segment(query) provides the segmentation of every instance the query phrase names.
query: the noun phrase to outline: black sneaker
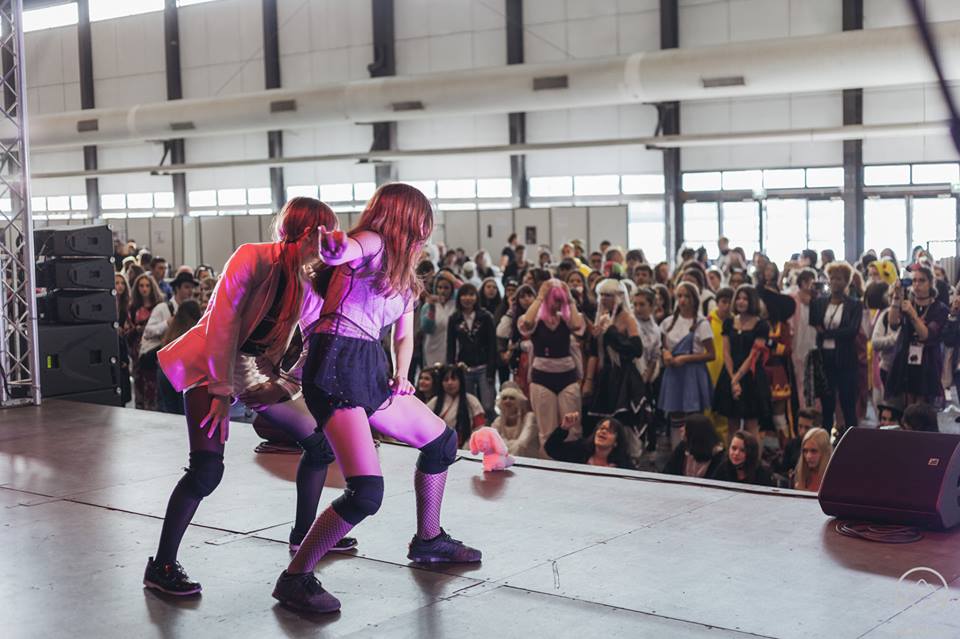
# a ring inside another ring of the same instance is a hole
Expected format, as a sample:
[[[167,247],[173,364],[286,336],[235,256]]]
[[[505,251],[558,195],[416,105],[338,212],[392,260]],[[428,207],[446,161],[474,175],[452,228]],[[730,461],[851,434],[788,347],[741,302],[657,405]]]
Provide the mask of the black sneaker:
[[[358,542],[356,538],[350,537],[344,537],[336,543],[330,551],[342,552],[354,549],[358,546]],[[289,538],[289,551],[291,555],[296,553],[300,548],[304,535],[296,535],[292,528]]]
[[[191,580],[177,561],[172,564],[160,564],[150,557],[145,568],[143,583],[146,587],[155,589],[171,595],[184,596],[200,593],[202,589],[200,584]]]
[[[339,611],[341,606],[340,601],[330,593],[325,590],[313,573],[290,573],[283,571],[278,579],[272,596],[282,604],[294,609],[308,612],[323,613],[331,613]]]
[[[465,545],[461,541],[454,539],[441,528],[441,534],[431,540],[423,540],[415,535],[409,545],[408,559],[420,563],[473,563],[481,561],[482,553],[478,550]]]

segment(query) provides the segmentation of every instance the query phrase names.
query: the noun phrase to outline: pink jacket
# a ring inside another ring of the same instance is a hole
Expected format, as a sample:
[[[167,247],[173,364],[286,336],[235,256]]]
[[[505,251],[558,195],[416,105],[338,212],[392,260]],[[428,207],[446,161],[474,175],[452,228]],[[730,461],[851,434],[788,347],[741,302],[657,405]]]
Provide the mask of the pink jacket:
[[[207,383],[211,394],[233,395],[234,366],[239,348],[247,339],[268,311],[275,297],[280,273],[279,255],[280,245],[276,243],[242,244],[228,260],[207,307],[198,324],[158,352],[159,364],[176,391]],[[299,323],[304,339],[304,348],[298,361],[289,371],[282,373],[277,381],[293,398],[299,395],[302,369],[306,359],[308,339],[322,307],[322,299],[309,285],[305,285]],[[279,363],[287,349],[295,329],[292,325],[286,339],[271,345],[264,355],[270,362]]]

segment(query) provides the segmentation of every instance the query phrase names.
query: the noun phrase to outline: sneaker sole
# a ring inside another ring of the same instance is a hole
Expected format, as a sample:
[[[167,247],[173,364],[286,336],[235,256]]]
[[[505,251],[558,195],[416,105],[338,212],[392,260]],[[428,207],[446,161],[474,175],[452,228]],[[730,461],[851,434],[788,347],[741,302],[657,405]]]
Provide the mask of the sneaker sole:
[[[433,556],[425,557],[416,557],[408,554],[407,558],[415,563],[433,564],[444,563],[479,563],[483,560],[481,556],[476,559],[462,560],[449,559],[449,558]]]
[[[329,609],[319,609],[297,604],[297,603],[284,599],[275,592],[273,592],[272,597],[278,601],[281,605],[296,611],[311,613],[326,614],[332,614],[340,611],[341,607],[339,606]]]
[[[355,542],[349,546],[334,547],[330,549],[330,552],[344,552],[356,549],[359,543]],[[291,555],[299,551],[300,546],[295,546],[291,545],[287,547]]]
[[[144,579],[143,584],[145,587],[157,590],[166,594],[174,596],[188,596],[198,594],[202,592],[202,587],[199,586],[195,589],[187,591],[172,591],[154,582]]]

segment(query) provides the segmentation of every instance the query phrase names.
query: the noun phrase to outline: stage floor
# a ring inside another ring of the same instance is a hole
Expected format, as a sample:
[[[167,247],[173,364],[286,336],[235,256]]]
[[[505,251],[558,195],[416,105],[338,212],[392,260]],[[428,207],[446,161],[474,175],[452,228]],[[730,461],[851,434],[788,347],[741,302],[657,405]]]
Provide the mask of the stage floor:
[[[414,527],[413,450],[385,443],[380,449],[388,493],[380,513],[355,530],[361,545],[355,555],[327,557],[317,569],[322,582],[344,603],[341,614],[331,617],[306,617],[277,606],[269,592],[288,559],[285,540],[292,520],[296,455],[255,455],[256,436],[247,424],[234,424],[227,447],[225,480],[203,504],[185,538],[180,560],[191,576],[204,584],[203,597],[183,600],[159,596],[140,585],[146,557],[154,552],[166,499],[186,463],[186,426],[179,416],[48,400],[43,406],[0,411],[0,606],[3,637],[265,637],[269,636],[472,637],[960,637],[960,533],[927,533],[921,542],[899,546],[875,544],[839,536],[813,498],[786,491],[741,492],[640,473],[582,473],[590,467],[539,463],[488,476],[468,454],[450,468],[443,520],[450,533],[484,550],[484,563],[474,568],[421,569],[406,562],[406,546]],[[343,479],[331,471],[322,506],[338,495]],[[920,567],[937,571],[952,588],[932,588],[916,581],[941,585],[933,573],[917,571],[901,583],[901,575]]]

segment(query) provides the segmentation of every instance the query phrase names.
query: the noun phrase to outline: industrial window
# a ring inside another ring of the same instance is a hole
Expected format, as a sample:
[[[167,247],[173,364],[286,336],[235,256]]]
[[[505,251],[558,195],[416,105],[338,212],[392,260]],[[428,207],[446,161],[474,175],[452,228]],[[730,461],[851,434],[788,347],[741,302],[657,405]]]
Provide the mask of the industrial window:
[[[127,195],[127,207],[133,209],[148,209],[153,208],[153,193],[131,193]]]
[[[642,174],[638,175],[625,175],[621,176],[621,188],[623,194],[663,194],[665,190],[663,175],[651,174],[646,175]]]
[[[353,183],[342,183],[340,184],[334,184],[320,185],[319,191],[321,200],[325,202],[348,202],[353,201]]]
[[[354,199],[357,201],[367,201],[372,197],[376,189],[376,184],[373,182],[354,183]]]
[[[775,264],[782,265],[795,253],[799,252],[807,247],[807,201],[803,199],[767,199],[764,204],[764,222],[763,226],[764,242],[764,252]]]
[[[477,180],[477,196],[481,198],[512,198],[512,180],[509,178],[487,178]]]
[[[267,205],[272,203],[272,191],[270,187],[257,187],[255,188],[249,188],[247,192],[247,203],[254,205]]]
[[[748,190],[755,191],[763,188],[763,172],[759,170],[746,170],[742,171],[724,171],[722,175],[722,186],[723,190]]]
[[[581,196],[614,195],[620,194],[620,176],[616,175],[592,175],[588,176],[574,176],[574,195]]]
[[[843,224],[844,214],[844,205],[841,199],[832,200],[811,200],[808,204],[808,220],[807,225],[808,231],[807,248],[818,251],[826,249],[833,249],[838,257],[844,255],[845,245]]]
[[[717,257],[717,240],[720,234],[719,219],[719,208],[717,202],[686,202],[683,207],[683,220],[684,244],[689,247],[696,248],[703,245],[707,250],[709,258]]]
[[[682,187],[684,191],[692,192],[695,191],[716,191],[721,189],[721,172],[699,172],[697,173],[684,173],[682,177]]]
[[[173,209],[175,205],[174,195],[173,192],[156,192],[154,195],[154,204],[157,209]]]
[[[829,188],[838,187],[842,188],[844,183],[844,171],[842,167],[827,167],[825,168],[812,168],[806,169],[806,184],[808,188]]]
[[[759,207],[759,203],[755,201],[748,201],[744,202],[723,202],[722,207],[722,235],[729,238],[731,246],[739,246],[743,248],[749,259],[755,251],[760,250]],[[716,253],[716,238],[714,238],[711,246],[706,245],[709,251]]]
[[[188,194],[188,202],[190,207],[203,207],[216,206],[217,202],[217,194],[216,190],[204,190],[200,191],[190,191]]]
[[[532,197],[547,197],[572,196],[573,192],[572,177],[568,176],[557,176],[553,177],[534,177],[529,179],[529,195]]]
[[[864,167],[864,184],[867,186],[877,186],[909,184],[911,179],[910,165],[878,165]]]
[[[893,249],[901,260],[908,254],[907,211],[906,199],[900,198],[883,198],[875,199],[871,198],[865,201],[864,212],[864,245],[866,249],[874,248],[878,253],[883,249],[888,247]]]
[[[943,164],[915,164],[912,168],[912,180],[913,184],[934,184],[941,183],[952,184],[960,182],[960,166],[956,163],[945,163]]]
[[[426,180],[424,181],[406,181],[407,184],[421,191],[428,199],[436,199],[436,182],[431,180]]]
[[[146,13],[164,11],[164,0],[89,0],[89,13],[91,22],[99,21]]]
[[[805,188],[805,173],[804,169],[777,169],[773,170],[763,170],[763,188],[768,189],[801,188]]]
[[[630,248],[641,248],[649,262],[654,263],[666,260],[665,238],[666,228],[664,217],[665,213],[663,200],[637,201],[628,203],[628,243]]]
[[[72,2],[42,8],[23,11],[23,32],[27,32],[78,24],[78,8],[76,2]]]
[[[302,186],[293,186],[287,187],[286,192],[287,199],[299,196],[318,198],[318,187],[314,185],[304,185]]]
[[[476,186],[476,181],[473,179],[443,179],[437,181],[437,187],[438,197],[442,199],[462,199],[475,198],[477,193]]]
[[[913,198],[911,204],[911,238],[910,248],[920,246],[928,250],[937,258],[952,256],[956,254],[957,228],[957,200],[952,197],[939,197],[937,198]]]

